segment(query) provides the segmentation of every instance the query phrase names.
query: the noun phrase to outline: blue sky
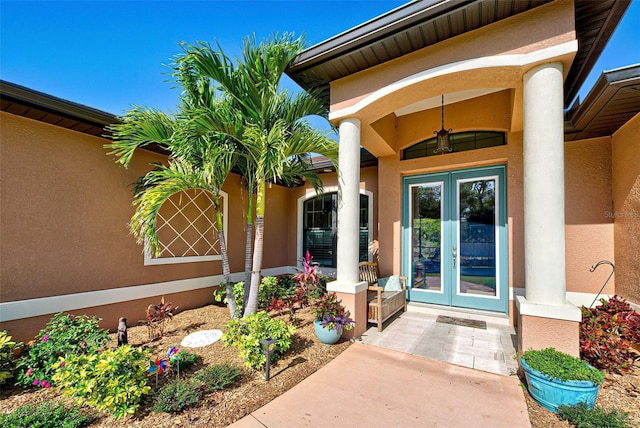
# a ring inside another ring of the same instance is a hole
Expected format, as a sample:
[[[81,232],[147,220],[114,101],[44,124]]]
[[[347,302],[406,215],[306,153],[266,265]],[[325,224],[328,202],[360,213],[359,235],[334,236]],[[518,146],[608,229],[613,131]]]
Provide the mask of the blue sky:
[[[305,34],[309,44],[313,45],[401,5],[407,1],[344,1],[338,0],[310,1],[304,0],[282,1],[16,1],[0,0],[0,77],[4,80],[111,113],[122,114],[134,104],[170,111],[176,106],[178,93],[167,81],[167,64],[172,56],[180,52],[178,43],[184,41],[191,43],[200,40],[220,43],[227,54],[234,56],[239,52],[243,38],[254,33],[260,40],[275,32],[292,32],[297,35]],[[602,71],[640,62],[640,28],[640,0],[634,0],[617,30],[581,91],[583,97]]]

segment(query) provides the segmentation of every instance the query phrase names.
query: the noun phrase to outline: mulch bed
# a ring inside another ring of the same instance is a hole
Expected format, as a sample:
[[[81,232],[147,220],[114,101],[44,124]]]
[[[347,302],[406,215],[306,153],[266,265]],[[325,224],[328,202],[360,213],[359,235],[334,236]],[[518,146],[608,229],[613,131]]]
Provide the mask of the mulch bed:
[[[192,373],[202,367],[228,362],[243,368],[242,375],[233,387],[209,394],[200,407],[191,409],[177,415],[150,412],[150,403],[141,408],[135,416],[116,421],[111,415],[103,415],[91,426],[100,427],[172,427],[181,426],[204,427],[225,427],[254,411],[291,388],[326,364],[350,346],[350,342],[343,341],[331,346],[324,345],[316,339],[313,327],[313,313],[310,307],[297,312],[299,320],[291,349],[276,364],[271,366],[271,381],[265,382],[264,371],[252,371],[245,368],[235,348],[226,347],[220,342],[200,348],[188,348],[190,352],[198,354],[202,357],[202,362],[188,372]],[[155,341],[149,341],[146,326],[137,326],[128,328],[129,343],[135,346],[144,346],[150,349],[153,355],[164,355],[171,346],[180,347],[181,340],[188,334],[199,330],[222,329],[229,320],[229,313],[226,307],[210,305],[202,308],[183,311],[176,315],[168,325],[163,338]],[[630,413],[631,426],[640,426],[640,364],[636,363],[632,371],[624,375],[608,374],[598,396],[596,404],[608,409],[616,409]],[[36,389],[9,388],[0,391],[0,412],[6,413],[20,406],[49,399],[71,403],[54,389]],[[525,392],[532,428],[564,428],[572,426],[559,419],[557,415],[541,407]],[[117,339],[112,334],[113,347]]]
[[[202,362],[187,373],[192,373],[200,368],[226,362],[242,367],[243,372],[234,386],[208,395],[200,407],[191,409],[177,415],[150,412],[149,405],[140,408],[135,417],[128,417],[117,421],[110,415],[102,415],[91,427],[170,427],[181,426],[204,427],[225,427],[256,410],[294,386],[332,360],[349,346],[351,342],[342,340],[330,347],[320,343],[315,336],[313,324],[313,311],[309,307],[295,313],[299,319],[291,349],[270,368],[270,382],[265,381],[264,371],[253,371],[246,369],[235,348],[225,347],[221,341],[201,348],[183,348],[202,357]],[[128,327],[129,345],[149,347],[153,355],[164,356],[172,345],[180,348],[180,343],[185,336],[199,330],[222,329],[230,318],[228,309],[223,306],[210,305],[202,308],[179,312],[168,325],[161,340],[149,341],[146,326]],[[32,389],[13,388],[0,391],[0,412],[6,413],[22,405],[52,399],[70,403],[55,389]],[[116,345],[116,335],[112,334],[112,346]],[[182,371],[181,376],[188,374]]]

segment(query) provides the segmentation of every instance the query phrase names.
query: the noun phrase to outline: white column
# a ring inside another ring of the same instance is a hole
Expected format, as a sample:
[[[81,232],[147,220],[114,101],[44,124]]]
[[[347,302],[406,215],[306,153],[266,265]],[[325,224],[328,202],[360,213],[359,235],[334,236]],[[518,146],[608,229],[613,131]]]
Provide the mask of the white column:
[[[356,119],[345,119],[340,122],[339,129],[339,170],[338,174],[339,192],[338,200],[337,276],[336,280],[327,284],[327,291],[336,293],[342,304],[350,313],[355,324],[353,329],[343,333],[343,337],[351,339],[359,336],[365,332],[367,327],[367,283],[359,280],[359,216],[360,154],[360,121]]]
[[[527,72],[524,78],[524,243],[526,300],[532,303],[547,305],[565,305],[566,297],[564,186],[564,125],[563,102],[563,68],[561,63],[542,64]]]
[[[337,281],[343,283],[359,283],[359,277],[358,263],[359,259],[359,214],[360,154],[360,121],[356,119],[344,119],[339,126],[339,170],[338,179],[339,183],[338,206],[337,274]]]

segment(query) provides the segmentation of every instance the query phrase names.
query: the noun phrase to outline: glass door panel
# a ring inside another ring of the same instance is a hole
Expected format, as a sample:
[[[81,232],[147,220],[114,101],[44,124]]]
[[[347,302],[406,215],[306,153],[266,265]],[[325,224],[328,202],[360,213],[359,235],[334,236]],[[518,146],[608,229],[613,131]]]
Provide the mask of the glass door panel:
[[[411,187],[412,233],[412,248],[413,288],[435,292],[442,292],[441,260],[442,222],[442,197],[443,183],[432,183]]]
[[[473,294],[491,296],[496,296],[496,249],[495,232],[496,228],[495,191],[495,180],[491,179],[462,182],[458,182],[458,201],[459,267],[458,290],[460,294]]]

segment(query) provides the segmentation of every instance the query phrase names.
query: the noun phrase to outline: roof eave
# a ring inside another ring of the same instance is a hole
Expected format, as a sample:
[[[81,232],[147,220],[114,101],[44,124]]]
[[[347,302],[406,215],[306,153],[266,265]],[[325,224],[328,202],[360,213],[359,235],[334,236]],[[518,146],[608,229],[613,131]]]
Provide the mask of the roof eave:
[[[591,46],[587,55],[587,60],[582,63],[581,66],[575,69],[571,69],[566,81],[564,98],[565,106],[569,106],[578,94],[578,92],[591,71],[621,20],[631,2],[627,1],[615,0],[605,21],[599,32],[595,42]]]
[[[611,135],[617,127],[613,125],[611,132],[595,131],[589,125],[598,120],[598,116],[614,101],[620,90],[640,86],[640,63],[637,64],[606,71],[601,74],[591,91],[587,95],[584,101],[577,100],[572,107],[566,114],[565,125],[565,139],[569,141],[587,138],[593,138]],[[616,112],[615,116],[608,117],[607,121],[613,124],[625,121],[637,114],[640,104],[640,95],[633,97],[634,101],[630,103],[625,99],[624,110]]]
[[[66,116],[71,119],[78,120],[84,123],[95,126],[102,127],[119,122],[117,116],[88,106],[66,100],[47,94],[30,89],[20,85],[0,80],[0,93],[2,98],[16,102],[46,111]]]

